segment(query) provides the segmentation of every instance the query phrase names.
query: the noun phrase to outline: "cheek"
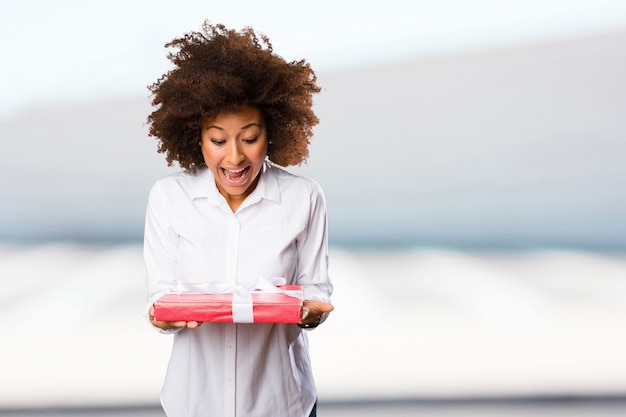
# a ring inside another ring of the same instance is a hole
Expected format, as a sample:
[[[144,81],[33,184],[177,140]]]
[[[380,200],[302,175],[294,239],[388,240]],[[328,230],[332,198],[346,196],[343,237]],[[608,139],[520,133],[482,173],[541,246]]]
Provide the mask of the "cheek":
[[[264,161],[266,157],[267,153],[264,149],[263,151],[258,152],[258,154],[256,156],[256,160],[260,161]]]
[[[216,163],[216,155],[210,151],[206,150],[207,149],[202,148],[202,156],[206,165],[210,167],[210,166],[214,166]]]
[[[264,161],[266,159],[268,147],[267,144],[264,144],[264,145],[260,147],[256,153],[255,158],[255,159]]]

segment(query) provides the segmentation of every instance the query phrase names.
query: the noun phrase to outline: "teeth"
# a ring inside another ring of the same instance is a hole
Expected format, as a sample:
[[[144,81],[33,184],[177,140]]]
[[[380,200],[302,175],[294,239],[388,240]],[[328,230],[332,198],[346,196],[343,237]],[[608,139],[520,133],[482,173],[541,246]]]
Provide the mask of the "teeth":
[[[226,177],[232,180],[235,179],[239,179],[243,176],[247,169],[247,167],[239,170],[230,170],[223,168],[222,169],[223,172]]]

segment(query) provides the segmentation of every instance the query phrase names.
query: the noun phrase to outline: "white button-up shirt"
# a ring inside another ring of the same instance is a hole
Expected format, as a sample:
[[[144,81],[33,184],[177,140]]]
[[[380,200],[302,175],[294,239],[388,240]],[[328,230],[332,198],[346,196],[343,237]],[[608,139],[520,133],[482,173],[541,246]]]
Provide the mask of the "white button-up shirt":
[[[236,284],[254,281],[258,277],[284,277],[288,284],[301,284],[306,298],[328,302],[332,289],[328,276],[326,211],[324,195],[318,184],[310,179],[291,174],[267,162],[261,171],[258,185],[234,214],[218,190],[212,172],[204,167],[194,174],[182,172],[160,179],[151,190],[146,217],[144,255],[148,276],[148,306],[163,294],[175,288],[178,283],[220,281]],[[161,397],[162,406],[169,417],[195,417],[206,416],[229,417],[307,417],[317,398],[310,364],[306,331],[293,324],[251,324],[205,323],[197,329],[184,329],[175,333],[172,353]]]

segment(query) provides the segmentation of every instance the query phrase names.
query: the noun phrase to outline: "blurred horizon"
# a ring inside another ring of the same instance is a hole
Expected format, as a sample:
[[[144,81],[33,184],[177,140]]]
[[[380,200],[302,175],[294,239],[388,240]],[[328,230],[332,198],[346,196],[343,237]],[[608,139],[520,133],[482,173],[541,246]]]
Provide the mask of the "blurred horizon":
[[[626,249],[626,193],[621,185],[626,182],[626,122],[622,116],[626,105],[626,88],[621,78],[626,69],[626,29],[620,32],[445,56],[408,58],[404,61],[317,73],[323,92],[316,98],[315,109],[322,122],[315,129],[308,164],[287,169],[316,179],[326,191],[329,210],[330,243],[335,246],[385,248],[413,246],[438,246],[469,249],[495,249],[564,248],[617,251]],[[61,241],[98,244],[141,242],[146,196],[155,179],[180,169],[166,166],[164,156],[156,152],[156,140],[147,136],[145,120],[152,108],[147,97],[101,98],[81,102],[36,106],[0,120],[0,133],[5,151],[0,155],[0,243],[34,244]]]

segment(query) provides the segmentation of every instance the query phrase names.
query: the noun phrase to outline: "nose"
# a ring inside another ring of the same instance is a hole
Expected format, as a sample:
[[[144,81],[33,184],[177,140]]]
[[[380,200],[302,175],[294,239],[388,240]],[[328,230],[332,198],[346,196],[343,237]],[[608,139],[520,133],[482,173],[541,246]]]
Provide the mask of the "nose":
[[[228,151],[228,163],[232,164],[236,166],[243,162],[245,159],[245,155],[242,148],[240,143],[237,141],[231,141]]]

